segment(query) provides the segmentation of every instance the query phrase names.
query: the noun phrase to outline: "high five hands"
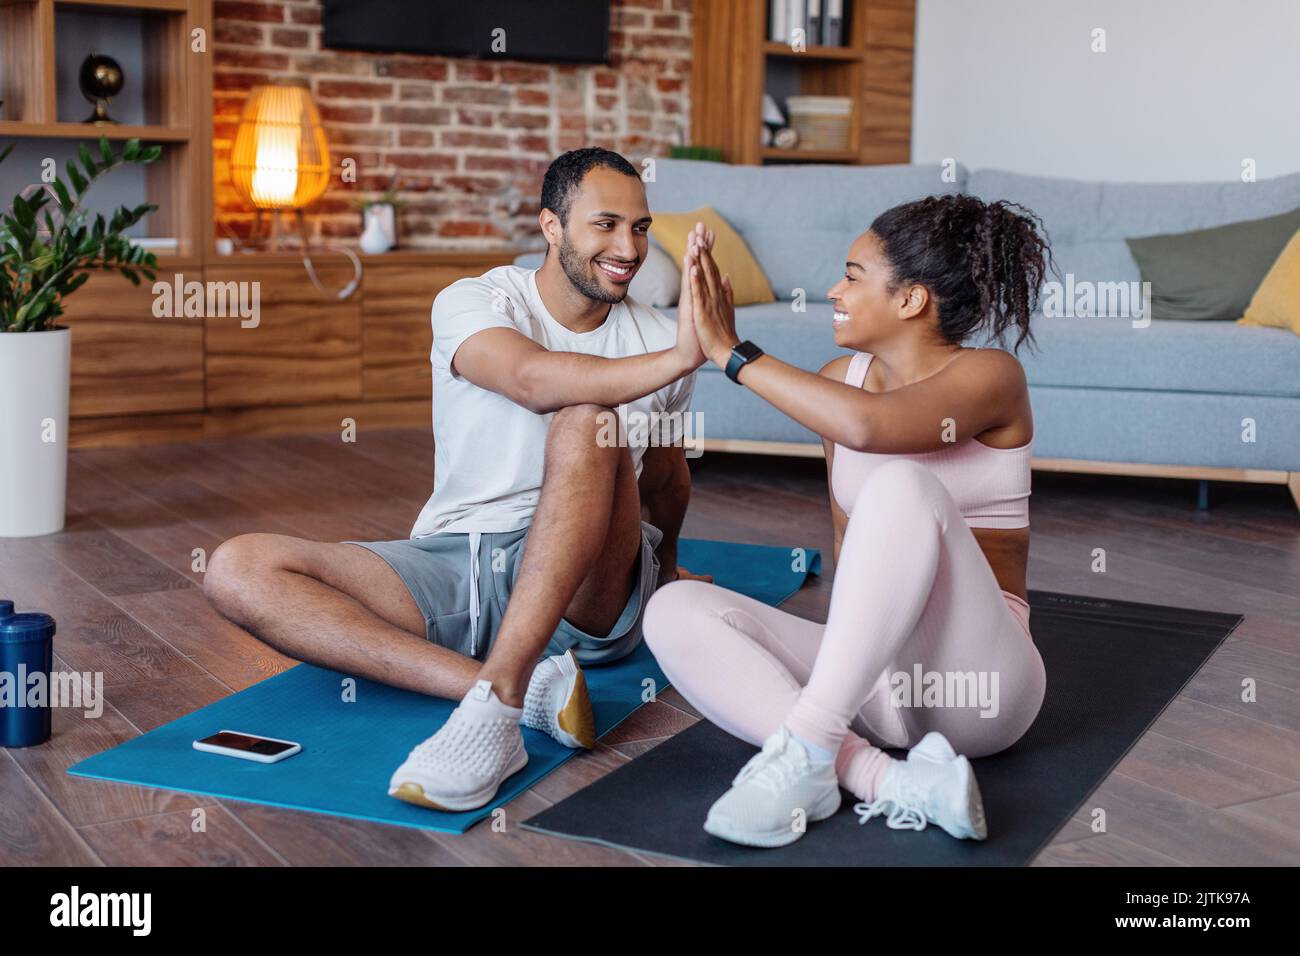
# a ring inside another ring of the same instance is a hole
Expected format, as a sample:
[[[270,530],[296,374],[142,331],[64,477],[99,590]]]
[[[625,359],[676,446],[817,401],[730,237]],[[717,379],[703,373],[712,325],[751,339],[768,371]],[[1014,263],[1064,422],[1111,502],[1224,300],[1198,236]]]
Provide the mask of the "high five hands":
[[[701,349],[693,321],[690,285],[690,269],[694,262],[695,249],[701,246],[711,250],[715,236],[711,230],[706,230],[702,223],[697,223],[694,229],[688,234],[687,249],[682,261],[681,278],[678,300],[678,322],[676,347],[688,369],[694,371],[709,358]]]
[[[729,277],[721,275],[711,252],[714,234],[698,222],[695,229],[689,236],[683,271],[683,286],[689,284],[690,311],[700,349],[710,360],[725,368],[733,347],[740,342],[735,329],[734,295]]]

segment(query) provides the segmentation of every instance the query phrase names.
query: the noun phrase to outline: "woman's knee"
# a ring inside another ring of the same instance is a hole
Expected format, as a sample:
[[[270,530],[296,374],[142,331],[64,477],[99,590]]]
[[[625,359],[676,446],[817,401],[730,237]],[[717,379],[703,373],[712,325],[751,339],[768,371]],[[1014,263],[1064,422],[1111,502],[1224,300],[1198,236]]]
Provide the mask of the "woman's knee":
[[[911,459],[894,459],[875,468],[859,488],[850,517],[873,510],[894,516],[913,515],[935,518],[943,515],[943,500],[948,491],[929,469]]]

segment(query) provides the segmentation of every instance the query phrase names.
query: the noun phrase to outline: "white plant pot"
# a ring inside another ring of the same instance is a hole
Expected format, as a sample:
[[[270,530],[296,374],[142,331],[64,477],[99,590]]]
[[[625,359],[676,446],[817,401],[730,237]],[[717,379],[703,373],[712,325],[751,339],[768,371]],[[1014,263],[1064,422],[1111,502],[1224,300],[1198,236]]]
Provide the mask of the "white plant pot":
[[[29,537],[61,531],[65,520],[71,331],[68,327],[39,332],[0,332],[0,537]]]

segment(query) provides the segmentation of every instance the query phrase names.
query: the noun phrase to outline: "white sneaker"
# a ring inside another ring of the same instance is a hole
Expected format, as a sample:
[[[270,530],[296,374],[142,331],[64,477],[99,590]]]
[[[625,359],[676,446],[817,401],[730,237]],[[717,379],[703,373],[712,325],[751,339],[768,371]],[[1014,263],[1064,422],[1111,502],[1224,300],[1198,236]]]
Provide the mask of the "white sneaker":
[[[595,721],[591,702],[584,675],[571,649],[563,655],[549,657],[539,663],[534,670],[525,697],[522,721],[523,725],[546,733],[566,747],[592,749],[596,742]]]
[[[736,777],[730,790],[712,805],[704,826],[706,832],[735,843],[759,847],[776,847],[793,843],[803,835],[805,823],[827,819],[839,809],[841,798],[833,761],[812,763],[803,745],[783,726],[764,742],[761,752],[749,761]]]
[[[504,780],[524,767],[528,760],[519,725],[520,709],[501,704],[487,680],[479,680],[435,734],[414,748],[406,760],[392,775],[388,795],[407,802],[445,811],[475,810],[491,801]]]
[[[871,803],[861,802],[854,807],[862,823],[888,811],[887,824],[890,828],[924,830],[928,822],[933,822],[955,838],[985,840],[987,831],[980,792],[969,762],[965,756],[958,756],[946,738],[938,732],[929,732],[909,753],[906,761],[893,761],[882,779],[877,799]]]

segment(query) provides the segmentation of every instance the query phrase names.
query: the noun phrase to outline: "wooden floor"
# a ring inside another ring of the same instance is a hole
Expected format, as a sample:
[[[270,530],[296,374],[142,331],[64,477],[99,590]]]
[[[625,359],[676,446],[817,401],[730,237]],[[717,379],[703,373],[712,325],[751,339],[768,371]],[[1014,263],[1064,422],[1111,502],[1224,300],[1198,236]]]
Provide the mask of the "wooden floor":
[[[325,435],[72,452],[69,476],[69,520],[63,534],[36,539],[0,541],[0,595],[58,618],[58,667],[103,672],[107,705],[99,720],[59,708],[52,740],[37,748],[0,751],[0,865],[341,864],[529,864],[662,865],[664,860],[527,833],[518,823],[646,751],[699,719],[682,697],[670,691],[508,806],[506,833],[481,825],[460,837],[67,776],[67,766],[264,679],[294,663],[214,615],[191,568],[196,548],[208,554],[227,536],[258,529],[325,540],[404,538],[430,490],[434,448],[425,431],[363,432],[355,445]],[[1035,474],[1030,587],[1246,614],[1244,622],[1034,865],[1157,864],[1300,864],[1300,521],[1285,487],[1215,484],[1209,511],[1197,512],[1192,482]],[[694,462],[695,489],[685,535],[822,548],[829,562],[830,535],[823,462],[713,454]],[[792,597],[785,608],[824,622],[830,574]],[[1107,810],[1108,833],[1092,833],[1087,810],[1095,805]],[[1242,679],[1256,680],[1258,702],[1241,702]],[[1106,549],[1107,572],[1091,572],[1093,548]],[[192,833],[192,810],[206,809],[206,833]]]

